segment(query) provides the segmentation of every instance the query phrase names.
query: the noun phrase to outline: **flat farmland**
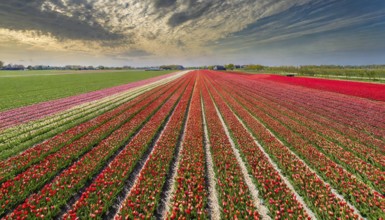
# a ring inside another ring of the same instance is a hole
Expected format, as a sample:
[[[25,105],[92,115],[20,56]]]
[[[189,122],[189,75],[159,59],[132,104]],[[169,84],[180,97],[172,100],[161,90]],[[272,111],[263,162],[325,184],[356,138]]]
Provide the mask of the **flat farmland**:
[[[385,219],[385,106],[384,99],[385,85],[270,75],[266,74],[258,75],[201,70],[167,74],[133,84],[120,81],[118,86],[112,87],[101,95],[92,93],[81,94],[67,98],[63,101],[51,100],[48,106],[40,104],[11,109],[0,113],[0,218],[5,219]]]
[[[79,94],[98,90],[137,81],[170,73],[172,71],[104,71],[98,70],[100,71],[0,71],[0,111],[23,106],[54,99],[62,98]]]

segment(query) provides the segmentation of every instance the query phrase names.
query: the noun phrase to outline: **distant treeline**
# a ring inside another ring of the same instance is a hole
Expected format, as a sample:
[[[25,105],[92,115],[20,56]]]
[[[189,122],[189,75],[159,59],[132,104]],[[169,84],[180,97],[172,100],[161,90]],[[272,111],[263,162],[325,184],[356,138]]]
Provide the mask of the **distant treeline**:
[[[5,65],[3,61],[0,60],[0,70],[181,70],[185,69],[185,67],[181,65],[166,65],[158,66],[152,67],[154,66],[135,67],[124,65],[126,66],[116,67],[112,67],[100,65],[98,66],[93,66],[71,65],[60,66],[40,65],[33,65],[25,66],[21,64],[9,64]]]
[[[186,69],[181,65],[163,65],[159,67],[160,69],[167,70],[181,70]]]
[[[19,64],[10,64],[4,65],[0,60],[0,70],[118,70],[133,69],[132,67],[128,66],[119,67],[115,67],[97,66],[98,67],[90,66],[72,65],[60,66],[55,66],[37,65],[33,66],[29,65],[30,66],[26,66]]]
[[[246,65],[243,69],[247,71],[251,71],[273,73],[294,73],[299,75],[312,76],[327,76],[334,77],[332,76],[347,77],[358,77],[372,79],[385,78],[385,65],[376,65],[354,66],[324,65],[318,66],[314,65],[298,66],[279,66],[273,67],[258,65]]]
[[[183,66],[179,65],[166,66],[156,67],[136,67],[126,66],[119,67],[97,66],[98,67],[90,66],[71,65],[61,66],[45,66],[41,65],[31,66],[26,66],[18,64],[10,64],[6,65],[0,65],[0,70],[183,70],[184,68]]]

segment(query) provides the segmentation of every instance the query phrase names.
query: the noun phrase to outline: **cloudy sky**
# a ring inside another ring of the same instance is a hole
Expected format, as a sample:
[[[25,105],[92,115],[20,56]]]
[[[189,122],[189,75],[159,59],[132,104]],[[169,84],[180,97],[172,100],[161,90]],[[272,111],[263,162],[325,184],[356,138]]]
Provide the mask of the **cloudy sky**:
[[[0,0],[0,60],[10,63],[60,65],[70,64],[93,65],[131,65],[136,66],[147,65],[172,64],[195,65],[237,63],[241,64],[256,63],[267,65],[334,64],[385,64],[385,0],[194,0],[28,0]]]

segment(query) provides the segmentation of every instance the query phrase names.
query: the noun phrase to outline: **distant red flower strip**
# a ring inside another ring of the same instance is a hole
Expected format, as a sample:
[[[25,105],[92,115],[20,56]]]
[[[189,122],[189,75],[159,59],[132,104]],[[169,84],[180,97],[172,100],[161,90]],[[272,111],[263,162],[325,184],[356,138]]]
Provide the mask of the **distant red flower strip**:
[[[345,94],[360,97],[381,101],[385,101],[385,85],[373,83],[355,82],[338,80],[320,79],[305,77],[289,77],[274,75],[270,75],[267,79],[276,82],[302,86],[310,88],[323,90]]]

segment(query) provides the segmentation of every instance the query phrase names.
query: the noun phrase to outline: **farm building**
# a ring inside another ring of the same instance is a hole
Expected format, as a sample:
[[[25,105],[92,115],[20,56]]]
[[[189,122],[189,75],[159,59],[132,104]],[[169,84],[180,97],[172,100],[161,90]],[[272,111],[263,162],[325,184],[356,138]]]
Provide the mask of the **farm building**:
[[[225,67],[220,65],[217,65],[213,67],[213,70],[226,70],[226,68]]]

